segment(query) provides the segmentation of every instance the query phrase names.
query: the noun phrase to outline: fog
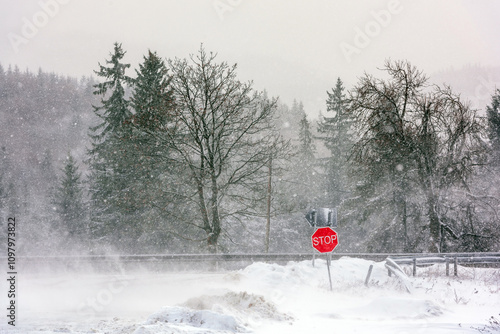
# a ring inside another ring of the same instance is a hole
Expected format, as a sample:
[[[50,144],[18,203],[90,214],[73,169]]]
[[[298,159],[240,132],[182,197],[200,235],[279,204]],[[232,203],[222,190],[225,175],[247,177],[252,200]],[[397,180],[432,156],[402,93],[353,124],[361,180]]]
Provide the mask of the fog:
[[[498,269],[483,269],[459,267],[459,278],[444,277],[444,265],[436,265],[419,268],[417,277],[407,278],[404,273],[400,278],[388,277],[384,262],[375,262],[345,257],[330,263],[334,290],[330,291],[325,259],[316,259],[314,267],[310,261],[291,262],[286,265],[256,263],[239,270],[214,272],[198,271],[163,272],[131,271],[118,274],[89,273],[71,273],[24,275],[20,282],[19,321],[17,329],[27,334],[43,332],[49,334],[64,332],[79,333],[141,334],[178,333],[226,333],[230,332],[271,333],[281,332],[298,333],[335,327],[337,331],[344,333],[395,333],[399,331],[406,333],[476,333],[478,328],[485,330],[493,329],[499,304],[498,293]],[[368,282],[364,284],[367,270],[371,264],[373,271]],[[16,333],[8,329],[2,325],[3,333]],[[410,287],[411,294],[405,290]]]
[[[53,274],[24,274],[19,284],[19,315],[18,322],[20,326],[34,324],[41,329],[45,326],[54,326],[59,323],[63,325],[75,322],[81,325],[94,325],[101,320],[111,321],[117,317],[123,322],[139,323],[164,306],[180,304],[191,298],[224,288],[224,273],[208,273],[182,272],[177,274],[172,272],[167,273],[151,272],[142,270],[125,273],[105,274],[91,271]]]
[[[365,71],[372,73],[387,59],[406,59],[430,75],[451,68],[459,70],[468,65],[497,66],[500,54],[498,13],[500,4],[496,1],[397,1],[300,1],[232,1],[226,0],[194,1],[87,1],[51,0],[18,2],[2,0],[0,5],[4,7],[0,15],[0,62],[5,66],[10,64],[36,71],[40,67],[47,71],[73,76],[92,75],[98,63],[107,57],[115,41],[121,42],[127,52],[127,61],[136,66],[149,48],[166,58],[184,57],[197,51],[202,42],[208,50],[219,53],[222,60],[239,64],[239,73],[243,79],[254,80],[257,88],[267,90],[271,96],[280,96],[284,103],[291,104],[294,98],[303,102],[307,113],[313,117],[324,110],[325,91],[333,87],[337,77],[341,77],[347,86],[353,85]]]

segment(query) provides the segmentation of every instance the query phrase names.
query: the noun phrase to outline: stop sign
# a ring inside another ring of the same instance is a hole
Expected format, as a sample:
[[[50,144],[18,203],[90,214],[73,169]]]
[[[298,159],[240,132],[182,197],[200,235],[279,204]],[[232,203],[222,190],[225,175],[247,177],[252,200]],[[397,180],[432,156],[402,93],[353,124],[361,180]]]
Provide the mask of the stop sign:
[[[315,249],[322,253],[332,252],[338,244],[338,236],[336,232],[329,227],[324,227],[322,228],[318,228],[312,236],[312,244]]]

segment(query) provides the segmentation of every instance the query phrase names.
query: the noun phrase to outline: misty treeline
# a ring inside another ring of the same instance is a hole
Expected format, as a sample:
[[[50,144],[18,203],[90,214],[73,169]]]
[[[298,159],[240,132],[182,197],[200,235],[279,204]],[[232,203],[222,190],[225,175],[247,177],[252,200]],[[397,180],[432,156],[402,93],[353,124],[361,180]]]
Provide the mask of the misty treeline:
[[[424,74],[406,61],[388,61],[380,74],[383,79],[367,74],[351,89],[346,89],[340,77],[326,94],[326,111],[317,122],[307,118],[302,103],[295,101],[291,107],[239,80],[236,65],[230,65],[202,47],[186,59],[165,59],[149,50],[134,70],[126,60],[126,52],[117,42],[108,58],[97,66],[95,77],[77,80],[39,71],[36,75],[16,68],[0,69],[0,110],[2,114],[0,182],[0,218],[16,215],[21,229],[20,244],[26,253],[44,254],[118,251],[127,253],[246,252],[309,252],[311,229],[303,215],[314,207],[338,207],[341,251],[404,252],[499,251],[498,195],[500,159],[500,91],[492,92],[492,100],[485,114],[478,113],[449,88],[432,85]]]

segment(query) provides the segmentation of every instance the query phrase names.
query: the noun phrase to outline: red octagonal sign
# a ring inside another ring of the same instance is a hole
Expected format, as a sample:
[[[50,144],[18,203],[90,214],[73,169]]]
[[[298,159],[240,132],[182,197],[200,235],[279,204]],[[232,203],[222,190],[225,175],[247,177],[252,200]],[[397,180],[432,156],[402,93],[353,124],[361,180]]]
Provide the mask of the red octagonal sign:
[[[338,244],[338,236],[336,232],[329,227],[324,227],[322,228],[318,228],[312,236],[312,244],[315,249],[322,253],[332,252]]]

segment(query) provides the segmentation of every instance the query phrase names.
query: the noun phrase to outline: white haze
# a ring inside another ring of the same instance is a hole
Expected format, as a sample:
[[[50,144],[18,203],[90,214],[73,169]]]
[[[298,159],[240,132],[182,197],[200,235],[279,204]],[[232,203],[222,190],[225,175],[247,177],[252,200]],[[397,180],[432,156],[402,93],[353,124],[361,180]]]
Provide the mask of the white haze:
[[[352,86],[364,72],[375,73],[387,58],[408,60],[429,74],[451,69],[459,70],[468,65],[497,66],[500,53],[500,24],[497,18],[500,7],[499,1],[407,1],[390,0],[378,1],[280,0],[276,1],[246,0],[119,1],[37,0],[24,1],[0,0],[0,63],[5,66],[11,64],[37,71],[39,67],[45,70],[74,76],[89,75],[106,59],[115,41],[122,42],[127,54],[126,60],[136,66],[149,48],[168,58],[185,57],[196,52],[202,42],[208,50],[219,53],[220,59],[239,64],[240,78],[254,81],[257,89],[267,89],[271,96],[280,96],[287,105],[294,99],[304,102],[306,112],[315,117],[320,110],[325,111],[326,91],[333,87],[337,77],[341,77],[347,87]],[[471,92],[461,92],[473,100],[482,82],[477,77]],[[347,56],[342,44],[355,47],[357,51]],[[368,40],[358,37],[359,31],[368,32]],[[494,88],[500,79],[495,76],[488,88]],[[37,23],[34,29],[24,28]]]
[[[345,257],[331,263],[333,291],[330,291],[326,263],[323,259],[316,259],[314,267],[310,261],[291,262],[286,265],[255,263],[241,270],[158,272],[130,270],[105,274],[89,271],[77,275],[70,272],[24,274],[18,287],[22,292],[19,302],[20,307],[19,330],[26,334],[82,333],[139,334],[180,333],[303,333],[328,331],[342,333],[437,333],[441,334],[476,333],[490,326],[489,318],[494,317],[498,320],[499,300],[499,270],[458,267],[458,277],[446,277],[444,264],[417,269],[417,277],[404,278],[405,286],[393,276],[389,278],[383,263]],[[374,265],[368,286],[363,285],[370,265]],[[4,328],[3,333],[18,333]],[[405,285],[409,287],[411,293],[407,293]]]

